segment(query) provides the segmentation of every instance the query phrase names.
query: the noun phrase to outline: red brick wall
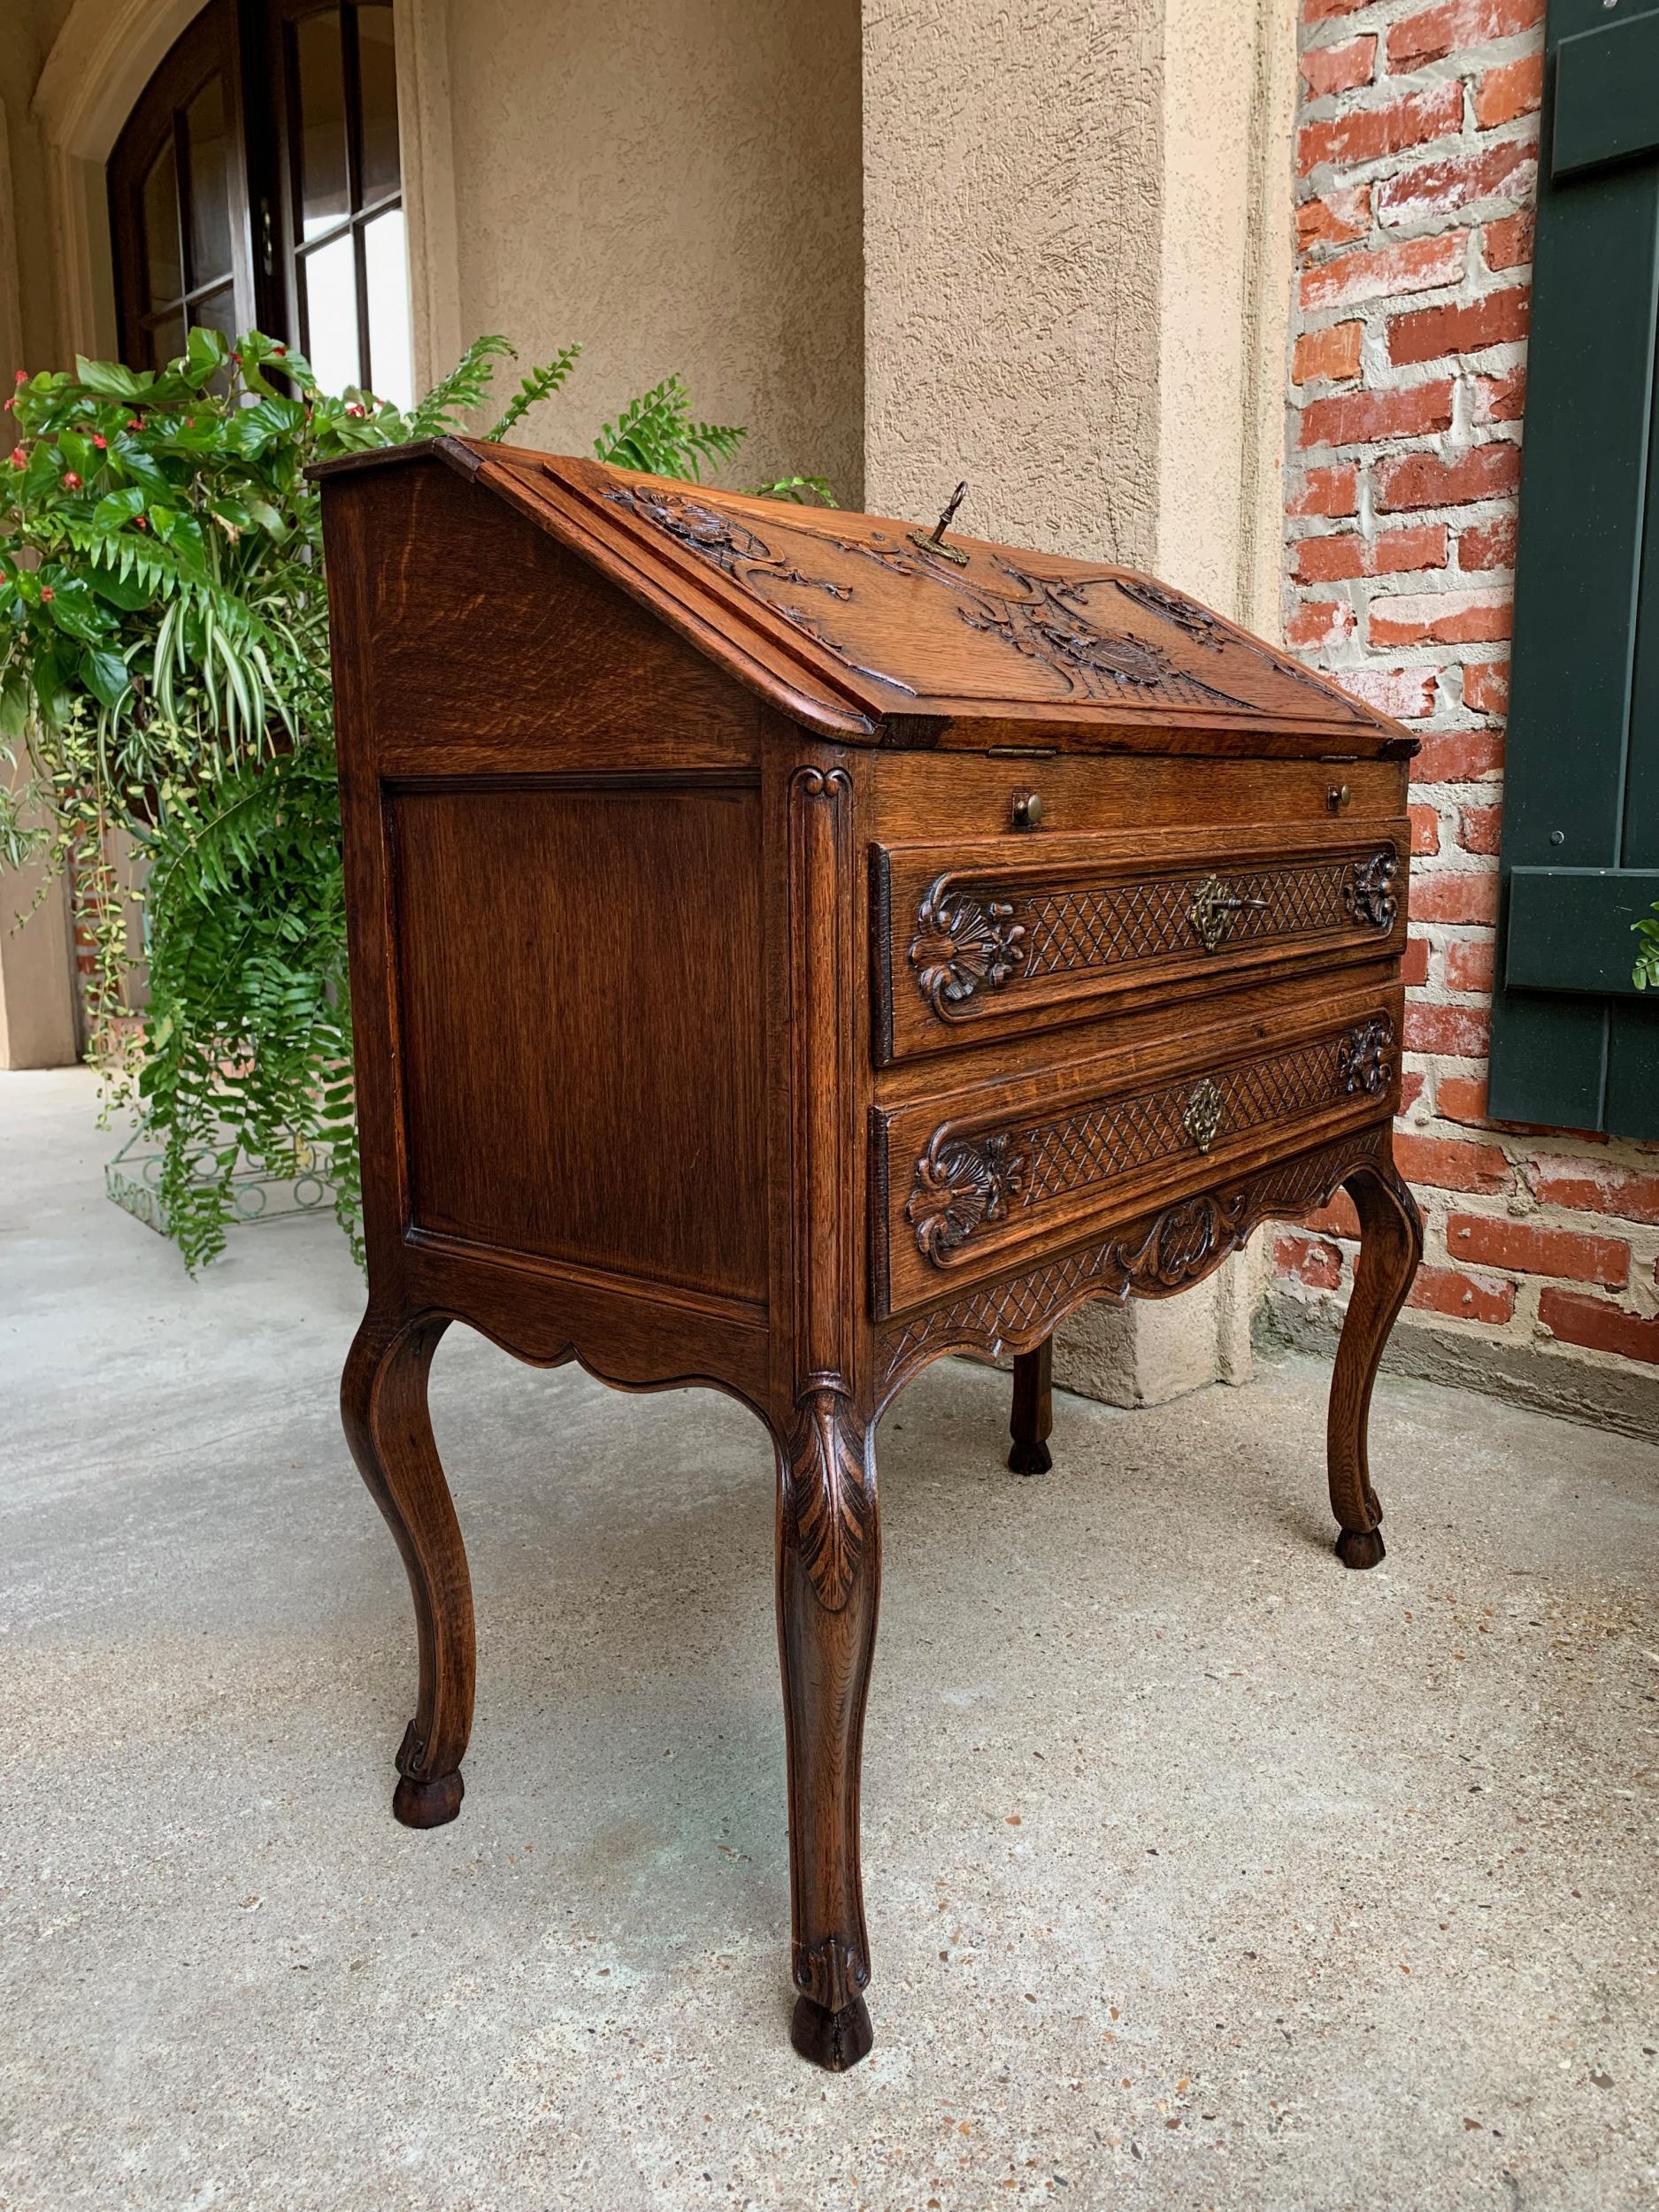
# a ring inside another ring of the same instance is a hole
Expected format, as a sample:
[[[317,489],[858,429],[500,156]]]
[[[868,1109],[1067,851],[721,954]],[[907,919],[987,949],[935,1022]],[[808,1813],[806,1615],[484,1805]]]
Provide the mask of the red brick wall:
[[[1429,1243],[1412,1302],[1427,1325],[1620,1366],[1659,1363],[1659,1148],[1498,1126],[1485,1118],[1487,1042],[1542,42],[1543,0],[1303,1],[1296,151],[1298,255],[1287,472],[1286,637],[1310,662],[1422,734],[1412,792],[1413,869],[1404,1095],[1397,1155],[1424,1207]],[[1321,1299],[1345,1288],[1356,1225],[1345,1199],[1304,1229],[1281,1233],[1274,1251],[1286,1295]]]

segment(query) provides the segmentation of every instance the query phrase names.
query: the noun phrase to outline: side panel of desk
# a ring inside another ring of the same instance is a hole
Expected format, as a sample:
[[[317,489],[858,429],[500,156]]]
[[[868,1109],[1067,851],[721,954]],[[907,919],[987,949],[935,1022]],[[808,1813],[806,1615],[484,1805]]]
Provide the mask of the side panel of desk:
[[[759,1402],[764,1394],[768,1293],[760,762],[766,710],[578,558],[436,460],[334,480],[325,493],[335,613],[337,717],[350,914],[353,997],[372,1294],[409,1309],[452,1312],[532,1359],[577,1356],[617,1382],[714,1379]]]

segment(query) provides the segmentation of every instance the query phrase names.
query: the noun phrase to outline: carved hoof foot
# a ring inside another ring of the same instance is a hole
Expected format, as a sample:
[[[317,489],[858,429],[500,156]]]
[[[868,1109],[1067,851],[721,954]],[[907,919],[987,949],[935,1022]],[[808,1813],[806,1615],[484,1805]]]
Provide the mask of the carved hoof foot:
[[[1051,1471],[1052,1460],[1048,1446],[1043,1441],[1025,1442],[1014,1441],[1009,1453],[1007,1463],[1010,1471],[1023,1476],[1044,1474]]]
[[[873,2044],[873,2032],[867,2008],[862,1995],[839,2012],[831,2012],[805,1995],[798,1996],[791,2024],[791,2041],[798,2054],[830,2071],[846,2071],[868,2055]]]
[[[1336,1555],[1345,1567],[1354,1570],[1370,1569],[1379,1563],[1386,1555],[1380,1530],[1367,1532],[1343,1530],[1339,1535],[1335,1546]]]
[[[391,1806],[396,1818],[403,1825],[416,1829],[434,1828],[452,1821],[458,1815],[464,1793],[464,1782],[459,1770],[443,1777],[416,1778],[400,1775]]]

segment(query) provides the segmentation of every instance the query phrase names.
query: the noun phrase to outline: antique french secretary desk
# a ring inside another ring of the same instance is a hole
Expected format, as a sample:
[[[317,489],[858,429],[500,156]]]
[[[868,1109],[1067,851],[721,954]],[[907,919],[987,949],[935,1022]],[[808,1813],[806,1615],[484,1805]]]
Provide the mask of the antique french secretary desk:
[[[324,471],[370,1291],[342,1389],[351,1448],[403,1550],[419,1622],[419,1702],[397,1756],[396,1816],[420,1827],[456,1816],[474,1687],[468,1566],[426,1409],[434,1347],[457,1318],[531,1363],[571,1360],[625,1389],[710,1384],[739,1397],[768,1425],[777,1449],[777,1602],[786,1709],[796,2048],[828,2067],[850,2065],[871,2046],[859,1846],[859,1747],[877,1616],[880,1541],[873,1444],[880,1409],[920,1366],[946,1351],[1014,1352],[1013,1466],[1048,1466],[1049,1332],[1085,1298],[1172,1295],[1206,1275],[1266,1217],[1302,1215],[1347,1185],[1363,1236],[1331,1394],[1327,1468],[1341,1561],[1367,1568],[1383,1553],[1364,1442],[1372,1377],[1421,1249],[1416,1210],[1390,1156],[1402,1026],[1409,735],[1184,596],[1132,572],[968,540],[948,527],[785,506],[454,437],[337,463]]]

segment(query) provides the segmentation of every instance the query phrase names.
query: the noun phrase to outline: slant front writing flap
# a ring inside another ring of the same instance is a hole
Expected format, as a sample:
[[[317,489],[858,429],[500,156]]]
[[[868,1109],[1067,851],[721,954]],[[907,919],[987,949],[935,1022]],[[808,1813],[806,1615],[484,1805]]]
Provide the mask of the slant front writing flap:
[[[802,508],[613,470],[594,461],[514,452],[500,457],[525,489],[554,485],[726,605],[833,672],[880,715],[1051,709],[1061,718],[1153,718],[1161,722],[1315,726],[1372,749],[1405,734],[1286,657],[1183,595],[1133,571],[970,539],[951,530],[935,542],[928,527],[842,511]]]
[[[613,469],[594,461],[450,437],[332,461],[312,472],[329,480],[438,460],[557,539],[793,719],[837,741],[904,746],[1052,746],[1061,750],[1208,751],[1264,757],[1409,757],[1418,743],[1406,730],[1187,596],[1136,572],[1051,553],[1022,550],[906,521],[764,500]]]

